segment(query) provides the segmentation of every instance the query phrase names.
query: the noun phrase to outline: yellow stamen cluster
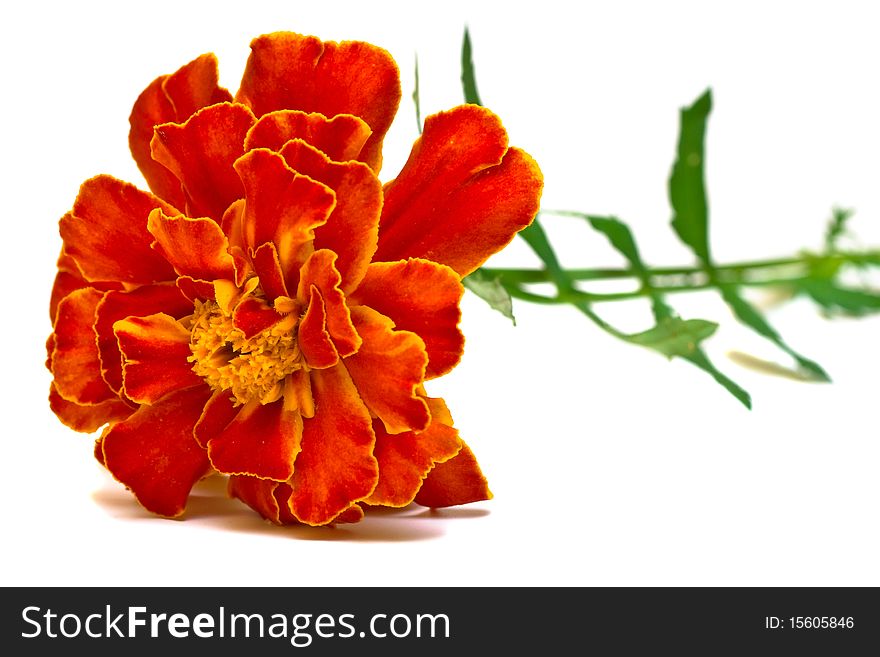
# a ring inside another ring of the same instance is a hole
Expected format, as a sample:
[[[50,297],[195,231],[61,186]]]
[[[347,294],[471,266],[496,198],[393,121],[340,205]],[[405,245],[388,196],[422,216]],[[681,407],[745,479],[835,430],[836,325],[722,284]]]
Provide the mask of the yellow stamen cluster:
[[[245,404],[256,399],[264,405],[280,399],[284,391],[284,380],[291,374],[303,368],[304,364],[295,337],[294,322],[284,321],[249,338],[245,337],[244,332],[234,326],[231,314],[225,312],[214,301],[196,302],[192,323],[190,346],[192,353],[188,360],[193,363],[193,371],[204,379],[214,391],[228,390],[237,404]]]

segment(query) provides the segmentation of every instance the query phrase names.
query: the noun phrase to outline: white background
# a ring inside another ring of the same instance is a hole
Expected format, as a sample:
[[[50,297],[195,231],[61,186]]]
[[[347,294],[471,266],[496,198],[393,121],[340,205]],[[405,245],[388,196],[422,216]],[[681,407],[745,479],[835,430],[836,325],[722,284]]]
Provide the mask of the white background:
[[[504,119],[513,143],[534,154],[546,176],[544,207],[616,214],[632,224],[646,260],[655,265],[688,264],[688,255],[670,231],[665,185],[675,146],[678,110],[712,85],[716,108],[710,120],[707,170],[714,250],[719,261],[778,256],[818,246],[833,204],[857,208],[852,227],[864,245],[880,245],[880,45],[872,3],[695,2],[443,3],[252,2],[16,3],[6,8],[0,34],[2,85],[2,341],[2,531],[0,585],[879,585],[878,319],[827,321],[804,301],[768,309],[769,318],[794,347],[823,364],[835,380],[831,385],[800,382],[747,369],[727,356],[733,350],[789,366],[784,355],[738,326],[712,294],[672,299],[681,313],[722,323],[707,349],[718,365],[753,394],[755,410],[748,412],[703,373],[609,338],[571,309],[516,305],[516,328],[469,295],[463,303],[467,353],[458,369],[428,389],[447,398],[461,433],[473,445],[496,496],[491,502],[434,513],[417,508],[370,517],[359,525],[318,529],[272,527],[210,482],[197,488],[184,522],[149,517],[92,459],[92,438],[63,428],[48,409],[43,343],[50,330],[47,306],[58,248],[57,220],[71,205],[81,180],[102,172],[144,184],[127,151],[128,112],[145,84],[206,51],[218,53],[223,85],[236,89],[254,35],[286,28],[330,39],[364,39],[389,48],[401,67],[404,100],[387,142],[383,179],[394,177],[417,133],[411,102],[414,54],[420,54],[423,115],[459,104],[459,46],[464,23],[470,24],[482,100]],[[608,266],[621,264],[602,239],[570,220],[545,221],[569,266]],[[642,307],[622,306],[609,313],[627,329],[648,328]],[[492,263],[529,267],[535,260],[516,243]]]

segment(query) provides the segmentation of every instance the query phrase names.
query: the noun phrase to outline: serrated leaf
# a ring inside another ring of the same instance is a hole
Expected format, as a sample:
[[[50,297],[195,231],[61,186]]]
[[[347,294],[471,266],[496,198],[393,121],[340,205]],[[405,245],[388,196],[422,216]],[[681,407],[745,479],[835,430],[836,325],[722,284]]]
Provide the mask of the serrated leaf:
[[[477,88],[472,53],[472,48],[469,30],[465,26],[461,55],[461,79],[464,98],[465,102],[478,105],[482,105]]]
[[[719,284],[718,289],[738,320],[751,328],[756,332],[774,343],[796,360],[799,366],[810,373],[819,380],[830,382],[830,378],[823,368],[814,361],[803,356],[791,348],[781,337],[758,310],[741,296],[737,286],[726,284]]]
[[[693,105],[680,111],[680,129],[677,154],[669,181],[669,195],[673,213],[672,226],[679,237],[695,254],[703,264],[709,265],[711,261],[708,237],[708,205],[705,188],[704,171],[704,146],[707,120],[712,107],[711,90],[707,90]]]
[[[486,276],[479,268],[463,279],[463,283],[465,287],[487,303],[493,309],[499,312],[516,324],[515,318],[512,311],[512,300],[510,294],[501,283],[500,278]]]
[[[422,125],[420,105],[419,67],[417,54],[415,55],[414,70],[414,90],[412,95],[412,99],[414,104],[418,131],[420,135],[422,132]]]
[[[880,312],[880,294],[867,291],[840,286],[831,280],[807,280],[798,285],[799,290],[805,293],[828,312],[837,312],[855,316],[861,316],[872,313]]]

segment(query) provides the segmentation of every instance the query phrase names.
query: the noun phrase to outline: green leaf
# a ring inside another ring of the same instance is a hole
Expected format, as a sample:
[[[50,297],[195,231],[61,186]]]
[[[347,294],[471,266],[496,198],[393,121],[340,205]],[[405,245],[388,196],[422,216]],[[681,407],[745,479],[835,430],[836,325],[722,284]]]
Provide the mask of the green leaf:
[[[738,286],[718,283],[718,288],[721,294],[739,321],[751,328],[756,332],[774,343],[796,360],[799,366],[821,381],[830,381],[830,378],[823,368],[815,362],[799,354],[786,344],[781,337],[754,306],[746,301],[739,293]]]
[[[712,106],[711,90],[707,90],[691,107],[682,109],[680,113],[680,131],[677,154],[669,181],[669,194],[673,212],[672,226],[679,237],[695,254],[703,264],[710,265],[711,261],[708,237],[708,205],[705,188],[704,173],[704,146],[707,120]]]
[[[880,312],[880,294],[869,291],[843,287],[831,280],[806,280],[798,284],[799,290],[805,293],[826,310],[831,313],[837,312],[853,316],[861,316],[872,313]]]
[[[537,220],[518,233],[529,245],[542,261],[549,275],[561,293],[569,292],[574,289],[573,282],[560,264],[541,224]]]
[[[702,341],[714,334],[718,327],[716,323],[698,319],[684,320],[678,317],[670,317],[660,321],[655,327],[644,332],[627,336],[628,341],[653,349],[665,355],[670,359],[677,356],[689,356],[694,354]]]
[[[417,53],[415,56],[414,71],[414,90],[412,96],[414,104],[418,130],[420,135],[422,132],[422,125],[420,105],[419,69]]]
[[[846,231],[846,225],[848,221],[854,214],[854,210],[835,207],[832,211],[832,217],[830,220],[826,231],[825,240],[826,251],[830,252],[834,251],[840,238]]]
[[[496,310],[516,324],[512,309],[512,300],[510,294],[501,283],[500,277],[488,277],[479,268],[463,279],[463,283],[466,288],[488,303],[491,308]]]
[[[461,55],[461,79],[464,97],[465,102],[478,105],[482,105],[477,88],[473,61],[472,56],[472,48],[469,31],[465,26]]]
[[[629,227],[624,223],[615,217],[584,216],[595,230],[606,236],[614,248],[628,260],[637,276],[646,283],[647,272]]]
[[[752,409],[752,403],[750,394],[731,379],[718,370],[703,351],[699,349],[693,354],[683,357],[697,367],[703,370],[709,374],[748,409]]]

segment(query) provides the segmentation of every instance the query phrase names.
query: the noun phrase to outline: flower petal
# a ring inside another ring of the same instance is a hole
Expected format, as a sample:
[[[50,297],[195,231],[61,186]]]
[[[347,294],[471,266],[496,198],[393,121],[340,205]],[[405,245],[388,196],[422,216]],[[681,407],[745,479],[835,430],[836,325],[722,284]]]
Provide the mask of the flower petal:
[[[106,175],[101,175],[86,181],[81,187],[72,211],[60,219],[60,232],[63,239],[65,252],[74,259],[83,277],[90,281],[119,281],[127,283],[141,284],[175,279],[174,270],[164,258],[150,247],[153,239],[147,229],[147,217],[153,209],[160,208],[169,214],[178,214],[175,209],[158,198],[131,185]]]
[[[269,301],[273,301],[278,297],[285,297],[289,296],[277,251],[273,242],[267,242],[256,249],[252,258],[254,270],[259,278],[261,287]]]
[[[54,280],[50,298],[50,320],[54,323],[58,303],[72,291],[86,287],[91,287],[103,291],[122,288],[122,284],[114,281],[102,282],[90,282],[85,280],[80,273],[75,261],[62,249],[57,265],[58,271]]]
[[[153,158],[173,172],[183,186],[186,199],[186,215],[198,217],[209,217],[219,222],[230,204],[244,195],[241,183],[233,168],[233,164],[244,152],[244,138],[256,119],[246,105],[221,103],[200,109],[183,123],[165,123],[157,126],[151,145]]]
[[[315,228],[325,223],[336,203],[335,195],[328,187],[294,171],[286,165],[281,155],[265,149],[254,149],[236,161],[235,166],[245,190],[245,209],[243,221],[244,238],[248,247],[255,250],[264,243],[271,242],[275,244],[281,266],[289,289],[295,288],[299,268],[311,252]]]
[[[444,507],[491,499],[492,494],[475,458],[468,446],[462,442],[461,451],[453,458],[438,465],[430,471],[415,499],[416,504],[429,507]]]
[[[424,341],[429,360],[425,378],[434,378],[451,371],[461,358],[464,346],[464,337],[458,327],[461,315],[459,304],[464,289],[457,274],[450,268],[430,261],[418,259],[389,263],[371,263],[362,282],[349,301],[353,304],[362,304],[370,307],[388,317],[393,321],[397,329],[414,332]]]
[[[392,435],[387,433],[380,422],[374,421],[373,427],[376,434],[376,445],[374,453],[379,464],[379,481],[376,488],[367,500],[367,504],[401,507],[408,505],[413,501],[429,471],[437,464],[449,460],[459,452],[461,445],[457,430],[436,418],[446,410],[441,399],[427,399],[433,418],[428,428],[420,433],[408,432]]]
[[[275,481],[262,479],[258,477],[243,475],[234,475],[229,477],[228,488],[228,493],[230,497],[238,499],[256,511],[264,518],[276,524],[284,524],[280,518],[281,508],[274,494],[276,489],[282,485]]]
[[[135,103],[130,116],[129,144],[133,157],[153,192],[176,207],[183,207],[184,199],[179,180],[167,169],[152,158],[150,147],[154,126],[169,122],[182,122],[200,108],[232,99],[228,91],[218,86],[217,58],[212,54],[205,54],[182,67],[175,74],[161,76],[155,80],[144,90]]]
[[[212,280],[219,278],[233,279],[234,275],[233,259],[228,253],[229,244],[219,225],[209,218],[190,218],[183,215],[169,216],[157,208],[148,217],[148,230],[155,239],[151,247],[161,254],[173,267],[178,274],[189,276],[195,279]]]
[[[60,396],[69,401],[84,405],[96,404],[118,399],[118,395],[110,388],[101,376],[101,366],[96,335],[94,328],[96,309],[105,293],[92,288],[84,288],[73,291],[58,304],[54,329],[54,347],[51,360],[55,388]]]
[[[105,431],[102,441],[105,464],[115,478],[128,487],[147,510],[168,517],[178,517],[184,512],[187,499],[193,485],[211,470],[206,452],[193,439],[193,428],[210,394],[210,389],[205,385],[172,393],[156,404],[143,406],[126,420],[116,424]]]
[[[371,134],[369,126],[361,119],[355,116],[343,114],[329,118],[320,113],[308,113],[297,110],[280,110],[264,114],[251,129],[245,140],[245,151],[257,148],[267,148],[274,151],[280,151],[284,144],[293,139],[301,139],[313,146],[333,160],[343,162],[356,159]]]
[[[294,140],[287,143],[280,151],[289,167],[296,171],[324,184],[335,192],[337,203],[326,223],[315,230],[315,249],[329,249],[337,254],[336,266],[342,278],[342,289],[347,292],[356,288],[363,276],[377,246],[380,215],[383,201],[382,185],[368,166],[358,162],[334,162],[312,146],[301,140]]]
[[[189,346],[190,332],[169,315],[159,313],[143,317],[130,317],[114,322],[113,327],[123,359],[123,392],[131,400],[140,404],[153,404],[170,392],[203,384],[203,380],[192,369],[192,363],[187,360],[192,354]]]
[[[325,370],[311,371],[312,389],[318,411],[313,418],[304,421],[302,450],[296,460],[290,484],[293,490],[289,500],[289,509],[298,520],[309,525],[322,525],[332,521],[337,515],[371,494],[378,480],[378,466],[373,454],[375,442],[371,418],[345,368],[338,366]]]
[[[431,418],[427,403],[417,393],[423,381],[427,359],[423,342],[414,332],[393,330],[394,324],[390,319],[370,308],[359,305],[351,310],[355,327],[364,340],[359,352],[343,361],[361,397],[371,412],[382,420],[388,433],[396,434],[410,430],[423,431],[428,427]]]
[[[179,276],[176,282],[176,286],[180,292],[191,304],[198,300],[215,300],[215,287],[213,281],[201,279],[197,279],[187,276]]]
[[[326,329],[333,341],[335,347],[341,357],[346,357],[356,352],[361,344],[361,339],[352,323],[350,312],[344,294],[340,288],[341,276],[335,265],[337,257],[335,253],[326,249],[313,252],[301,268],[297,293],[298,300],[302,303],[308,302],[310,288],[317,288],[321,295],[326,316]]]
[[[122,358],[113,326],[116,321],[132,316],[145,316],[157,313],[164,313],[178,319],[192,313],[193,305],[174,284],[159,284],[140,287],[130,291],[115,290],[106,293],[96,308],[95,330],[100,361],[100,374],[114,392],[121,392],[123,383]]]
[[[88,433],[92,433],[108,422],[115,422],[126,418],[136,410],[118,398],[92,405],[82,405],[66,400],[59,395],[53,383],[50,388],[49,401],[51,409],[63,424],[76,431]]]
[[[215,391],[206,404],[200,417],[194,428],[194,437],[200,446],[207,448],[209,441],[219,435],[237,415],[241,408],[235,405],[229,391]]]
[[[286,408],[283,398],[274,402],[264,405],[255,400],[246,404],[226,428],[208,442],[208,454],[214,468],[220,472],[228,474],[244,474],[277,481],[286,481],[293,474],[294,462],[300,449],[304,423],[299,413]]]
[[[299,347],[308,366],[313,369],[324,369],[335,365],[339,359],[339,355],[326,328],[327,318],[323,298],[315,285],[311,286],[308,308],[299,324],[297,338]]]
[[[266,304],[265,300],[255,297],[249,297],[239,302],[233,313],[233,325],[242,331],[248,339],[282,321],[282,316],[272,307]]]
[[[534,160],[521,150],[507,147],[507,135],[498,117],[480,106],[466,105],[427,118],[422,136],[415,143],[409,159],[398,177],[386,185],[376,261],[393,261],[408,257],[421,257],[448,265],[463,277],[478,268],[487,258],[507,245],[518,231],[530,224],[538,210],[543,178]]]
[[[318,38],[287,32],[278,32],[255,38],[251,44],[252,50],[235,100],[249,104],[258,117],[275,110],[290,109],[321,113],[329,117],[341,114],[349,114],[362,118],[373,131],[359,157],[377,172],[381,166],[381,151],[382,141],[393,119],[401,98],[399,72],[393,59],[387,51],[364,42],[321,42]]]

